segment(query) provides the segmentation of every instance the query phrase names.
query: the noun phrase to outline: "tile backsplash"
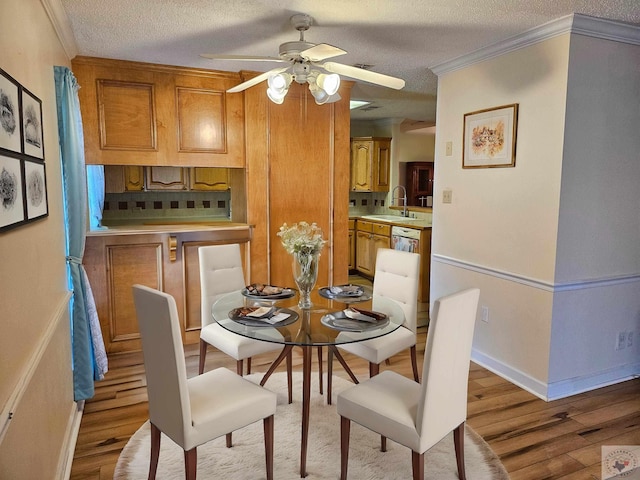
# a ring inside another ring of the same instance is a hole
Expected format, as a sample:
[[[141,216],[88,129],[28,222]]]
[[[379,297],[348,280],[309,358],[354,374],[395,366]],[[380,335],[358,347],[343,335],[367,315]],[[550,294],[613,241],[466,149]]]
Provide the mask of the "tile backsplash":
[[[231,215],[230,190],[219,192],[205,192],[191,191],[181,192],[159,191],[112,193],[106,193],[103,214],[103,222],[105,226],[127,223],[164,220],[195,220],[199,221],[203,220],[222,221],[229,220]]]

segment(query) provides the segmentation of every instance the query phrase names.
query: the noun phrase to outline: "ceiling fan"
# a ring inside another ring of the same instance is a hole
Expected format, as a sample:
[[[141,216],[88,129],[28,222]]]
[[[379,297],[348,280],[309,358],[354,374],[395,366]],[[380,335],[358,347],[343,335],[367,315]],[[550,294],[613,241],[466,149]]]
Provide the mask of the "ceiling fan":
[[[337,47],[327,44],[315,44],[304,41],[304,32],[308,30],[312,23],[312,18],[304,13],[291,16],[290,21],[294,28],[300,32],[300,37],[298,41],[285,42],[279,46],[279,57],[265,56],[258,56],[202,54],[202,57],[217,60],[261,61],[270,61],[290,64],[288,66],[272,69],[234,87],[226,91],[230,93],[240,92],[255,85],[267,80],[268,84],[267,95],[274,102],[279,104],[283,102],[292,81],[301,84],[308,83],[310,91],[318,104],[336,101],[340,98],[337,93],[342,75],[358,80],[395,89],[402,89],[406,83],[402,79],[339,63],[324,61],[348,53]]]

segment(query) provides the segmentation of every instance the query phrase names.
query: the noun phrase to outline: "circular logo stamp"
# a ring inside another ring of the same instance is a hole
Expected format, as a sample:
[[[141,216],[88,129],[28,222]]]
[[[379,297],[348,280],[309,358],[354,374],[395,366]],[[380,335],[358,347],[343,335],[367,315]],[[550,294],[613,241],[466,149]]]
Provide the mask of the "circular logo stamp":
[[[631,450],[621,447],[615,449],[608,452],[604,459],[602,464],[604,472],[609,476],[604,478],[620,478],[629,476],[639,465],[638,459],[634,453]]]

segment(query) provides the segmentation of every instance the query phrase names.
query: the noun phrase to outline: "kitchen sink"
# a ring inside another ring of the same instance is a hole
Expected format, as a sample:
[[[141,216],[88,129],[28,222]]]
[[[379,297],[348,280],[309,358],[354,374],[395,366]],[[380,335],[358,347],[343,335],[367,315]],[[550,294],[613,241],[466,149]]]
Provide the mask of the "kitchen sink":
[[[361,217],[366,219],[383,221],[401,223],[408,223],[413,222],[421,220],[420,219],[409,217],[405,217],[398,215],[365,215]]]

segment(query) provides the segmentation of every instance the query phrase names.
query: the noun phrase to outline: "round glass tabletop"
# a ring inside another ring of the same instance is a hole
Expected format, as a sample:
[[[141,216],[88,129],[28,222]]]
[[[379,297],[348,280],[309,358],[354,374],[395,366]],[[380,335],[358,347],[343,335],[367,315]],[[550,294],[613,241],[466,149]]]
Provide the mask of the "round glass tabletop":
[[[404,312],[398,303],[386,297],[371,295],[371,299],[357,304],[357,308],[385,314],[387,318],[376,322],[357,321],[346,317],[343,310],[355,305],[350,301],[344,302],[339,299],[330,299],[319,295],[318,290],[314,290],[311,295],[313,306],[309,309],[300,309],[297,304],[298,300],[297,295],[291,298],[278,300],[254,300],[242,295],[240,290],[222,296],[212,305],[212,318],[224,328],[239,335],[258,340],[276,343],[303,346],[319,346],[343,344],[357,342],[386,335],[400,327],[404,321]],[[247,308],[248,313],[252,307],[275,306],[277,312],[289,316],[272,325],[268,322],[242,321],[238,315],[238,308]],[[297,315],[295,321],[291,320]]]

